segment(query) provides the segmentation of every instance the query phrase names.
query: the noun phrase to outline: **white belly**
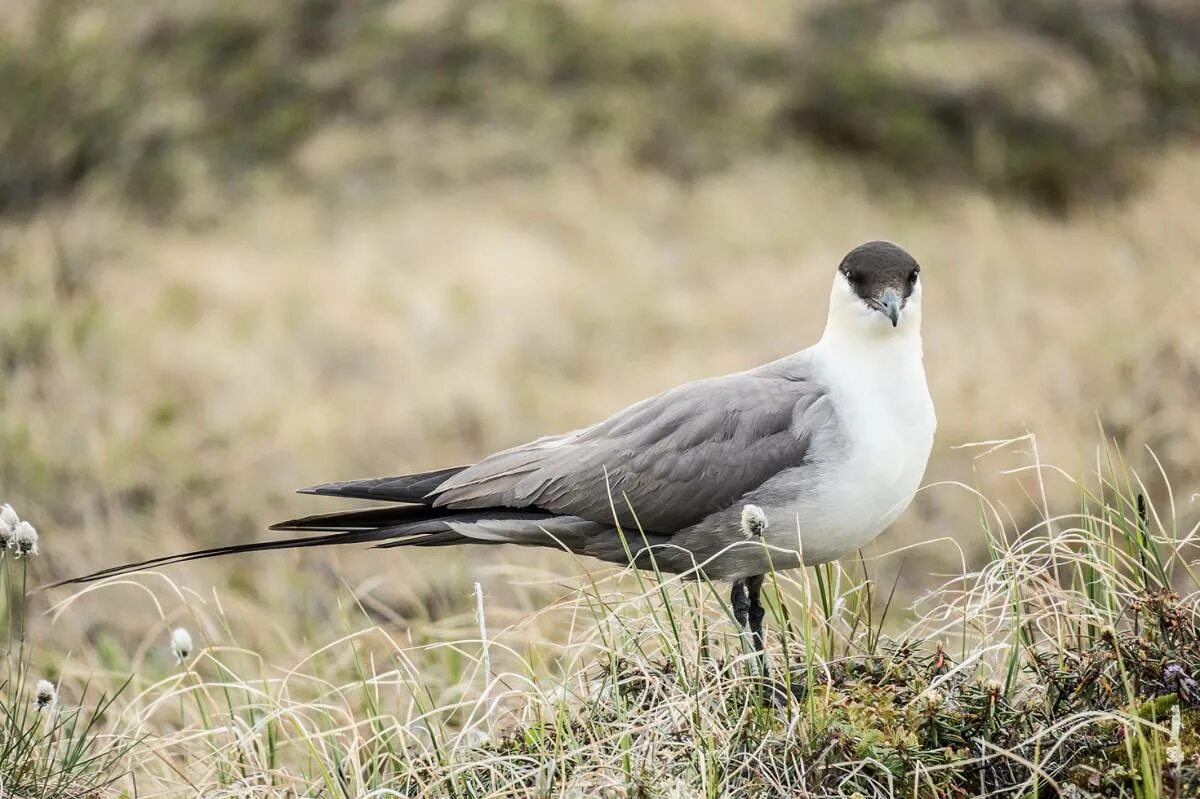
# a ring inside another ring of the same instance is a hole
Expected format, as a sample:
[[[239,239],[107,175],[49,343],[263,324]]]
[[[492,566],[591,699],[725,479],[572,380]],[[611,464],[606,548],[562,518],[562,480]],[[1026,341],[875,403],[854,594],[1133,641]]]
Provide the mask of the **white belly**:
[[[882,533],[908,507],[923,477],[932,441],[931,434],[925,444],[905,435],[904,440],[863,442],[844,463],[831,469],[817,494],[815,503],[809,506],[810,517],[801,538],[804,560],[808,564],[826,562],[856,551]]]
[[[841,357],[825,376],[840,419],[841,441],[824,442],[826,450],[816,453],[818,477],[807,484],[793,502],[768,510],[770,521],[768,536],[778,546],[795,551],[798,536],[805,564],[828,562],[858,550],[879,535],[908,507],[923,478],[937,423],[919,357],[913,360],[888,359],[881,363],[861,364]]]

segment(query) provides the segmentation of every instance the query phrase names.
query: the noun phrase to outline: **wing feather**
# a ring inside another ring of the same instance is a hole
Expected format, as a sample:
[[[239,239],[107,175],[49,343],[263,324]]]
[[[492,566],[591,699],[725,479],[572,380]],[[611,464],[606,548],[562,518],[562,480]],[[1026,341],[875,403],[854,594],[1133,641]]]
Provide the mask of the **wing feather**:
[[[747,372],[689,383],[634,405],[593,427],[498,453],[450,477],[433,494],[433,505],[450,509],[488,507],[531,508],[611,524],[615,508],[622,525],[632,525],[635,515],[645,531],[669,535],[729,506],[783,470],[805,464],[813,434],[834,414],[825,387],[809,373],[809,362],[802,354]]]

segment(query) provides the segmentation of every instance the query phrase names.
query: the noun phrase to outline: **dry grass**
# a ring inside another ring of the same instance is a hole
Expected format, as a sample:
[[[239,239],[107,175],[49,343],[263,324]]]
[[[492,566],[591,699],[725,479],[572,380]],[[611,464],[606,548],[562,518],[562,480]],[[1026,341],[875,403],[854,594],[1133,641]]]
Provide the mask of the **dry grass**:
[[[35,564],[38,583],[153,554],[261,535],[268,522],[323,507],[289,491],[319,481],[461,463],[520,440],[581,425],[676,382],[756,364],[808,344],[819,334],[832,267],[847,249],[866,238],[894,238],[918,255],[927,274],[927,364],[941,425],[927,483],[910,512],[867,556],[938,538],[918,554],[870,561],[876,586],[897,585],[889,633],[926,635],[939,611],[949,623],[979,609],[982,626],[963,638],[982,676],[1003,661],[1013,619],[996,609],[1007,586],[979,526],[980,502],[953,482],[979,487],[1010,530],[1035,530],[1039,519],[1078,507],[1079,486],[1017,472],[1031,454],[1072,474],[1095,473],[1096,441],[1114,437],[1156,506],[1176,514],[1159,532],[1180,537],[1200,518],[1193,495],[1200,480],[1200,331],[1194,309],[1200,290],[1200,151],[1183,148],[1160,155],[1141,193],[1122,205],[1052,220],[967,189],[926,190],[800,148],[744,158],[687,185],[635,167],[600,144],[546,158],[527,174],[488,166],[519,161],[530,149],[515,133],[399,121],[368,130],[330,124],[305,145],[286,174],[255,174],[239,198],[192,189],[177,215],[156,223],[111,203],[102,190],[0,224],[0,496],[40,523],[47,555]],[[580,786],[628,784],[625,762],[662,767],[679,753],[666,717],[685,706],[682,686],[706,696],[682,729],[711,735],[714,764],[730,752],[751,708],[724,704],[731,676],[694,665],[693,682],[662,681],[655,654],[669,650],[657,594],[556,552],[303,552],[200,564],[83,594],[51,620],[41,615],[62,593],[31,598],[37,669],[62,676],[69,696],[89,674],[107,688],[138,675],[115,723],[154,737],[138,768],[138,795],[188,794],[183,785],[269,795],[255,780],[339,792],[330,761],[348,762],[349,795],[368,786],[372,735],[420,760],[419,779],[445,785],[451,754],[490,763],[472,728],[496,745],[504,732],[562,720],[560,695],[600,712],[616,712],[597,669],[615,658],[668,695],[627,727],[595,725],[570,733],[594,758],[576,777]],[[470,587],[478,580],[486,597],[496,705],[478,702],[484,681]],[[961,441],[1019,436],[1036,431],[1037,452],[1004,450],[978,465]],[[188,670],[178,671],[166,644],[169,629],[182,623],[205,645]],[[671,588],[676,601],[703,602],[705,624],[724,636],[728,626],[705,587]],[[553,738],[534,735],[528,750],[507,753],[501,781],[529,778],[522,759],[545,753]],[[811,573],[789,584],[796,619],[814,592]],[[1010,542],[998,549],[1031,570],[1046,553]],[[762,18],[730,12],[729,25],[763,37]],[[1048,592],[1044,620],[1080,609]],[[1179,491],[1170,498],[1146,447],[1152,447]],[[951,587],[911,613],[911,601],[952,578]],[[638,653],[640,636],[603,628],[624,620],[654,645]],[[662,793],[679,776],[647,771]],[[696,634],[684,631],[685,654],[697,656]],[[982,572],[956,596],[962,572]],[[722,638],[717,661],[736,655]],[[370,730],[376,717],[403,721]],[[1055,536],[1082,525],[1064,519]],[[678,4],[655,13],[687,16]]]
[[[1200,526],[1180,529],[1175,505],[1147,506],[1138,497],[1145,486],[1105,453],[1089,488],[1034,460],[1025,467],[1049,486],[1078,493],[1082,508],[1021,529],[998,506],[962,487],[982,508],[976,530],[991,552],[985,568],[943,578],[909,613],[895,608],[874,576],[903,553],[771,578],[770,647],[775,675],[798,686],[799,699],[781,709],[760,706],[755,679],[719,587],[598,568],[579,580],[505,567],[503,576],[533,591],[554,590],[561,596],[534,613],[514,615],[481,593],[476,610],[400,630],[350,602],[339,608],[339,624],[311,638],[252,650],[241,643],[255,622],[219,599],[194,593],[157,572],[95,586],[59,602],[55,618],[84,614],[99,600],[132,591],[165,622],[177,607],[199,646],[172,662],[165,634],[129,659],[134,678],[93,749],[140,743],[126,759],[130,772],[108,771],[137,796],[213,795],[440,796],[876,796],[1077,796],[1184,797],[1199,788],[1200,592],[1195,555]],[[60,682],[65,710],[89,667],[70,665]],[[915,546],[918,554],[960,550],[950,538]]]
[[[536,435],[575,427],[675,382],[762,362],[812,341],[820,331],[831,267],[850,245],[875,235],[910,246],[929,271],[927,362],[941,426],[928,481],[973,481],[971,456],[952,448],[961,441],[1038,431],[1043,456],[1074,472],[1091,460],[1099,418],[1136,465],[1148,463],[1141,447],[1151,443],[1183,486],[1200,476],[1193,405],[1200,351],[1192,300],[1200,290],[1200,238],[1190,212],[1199,204],[1200,158],[1183,151],[1164,160],[1152,188],[1128,206],[1063,225],[970,193],[924,194],[866,184],[852,172],[801,159],[750,162],[690,189],[607,162],[564,166],[540,181],[505,179],[412,192],[399,185],[358,199],[266,187],[234,215],[158,228],[102,208],[76,205],[3,229],[0,259],[9,287],[0,298],[8,371],[3,393],[6,495],[72,536],[45,577],[60,577],[131,557],[260,534],[269,521],[318,506],[288,495],[292,488],[328,479],[452,464]],[[340,574],[384,605],[402,609],[464,607],[472,555],[418,554],[379,560],[363,552],[269,556],[202,566],[178,576],[187,584],[236,586],[233,598],[278,619],[293,635],[327,621]],[[976,510],[952,492],[928,489],[885,544],[966,530]],[[142,631],[147,617],[129,614],[90,631],[126,640]],[[1031,503],[983,475],[980,486],[1028,518]],[[316,144],[306,163],[318,187],[331,155]],[[560,556],[519,553],[516,561],[572,569]],[[76,645],[93,616],[59,632],[64,645]],[[310,588],[300,602],[293,590],[298,575]]]

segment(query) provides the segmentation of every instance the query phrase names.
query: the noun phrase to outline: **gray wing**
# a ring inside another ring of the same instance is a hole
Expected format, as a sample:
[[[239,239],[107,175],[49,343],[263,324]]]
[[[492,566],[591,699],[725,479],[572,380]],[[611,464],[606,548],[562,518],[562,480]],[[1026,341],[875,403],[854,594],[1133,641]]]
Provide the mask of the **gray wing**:
[[[812,374],[803,353],[751,371],[689,383],[629,407],[597,425],[569,434],[540,440],[493,455],[449,478],[431,494],[434,506],[455,509],[495,507],[532,508],[611,525],[615,509],[622,525],[631,526],[634,513],[644,532],[674,533],[726,508],[782,471],[805,464],[814,432],[834,416],[826,389]]]

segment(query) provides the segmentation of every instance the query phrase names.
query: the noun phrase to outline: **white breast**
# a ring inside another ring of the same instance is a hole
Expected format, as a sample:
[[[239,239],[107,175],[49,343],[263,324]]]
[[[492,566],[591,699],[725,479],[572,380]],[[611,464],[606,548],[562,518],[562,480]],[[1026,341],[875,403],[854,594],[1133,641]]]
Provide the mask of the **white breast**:
[[[825,341],[813,348],[814,363],[829,390],[840,422],[840,439],[824,442],[818,456],[820,476],[793,508],[785,510],[796,520],[791,524],[793,540],[798,522],[805,563],[827,562],[857,550],[880,534],[907,508],[921,482],[932,447],[936,421],[921,359],[919,335],[870,342],[862,346]]]

